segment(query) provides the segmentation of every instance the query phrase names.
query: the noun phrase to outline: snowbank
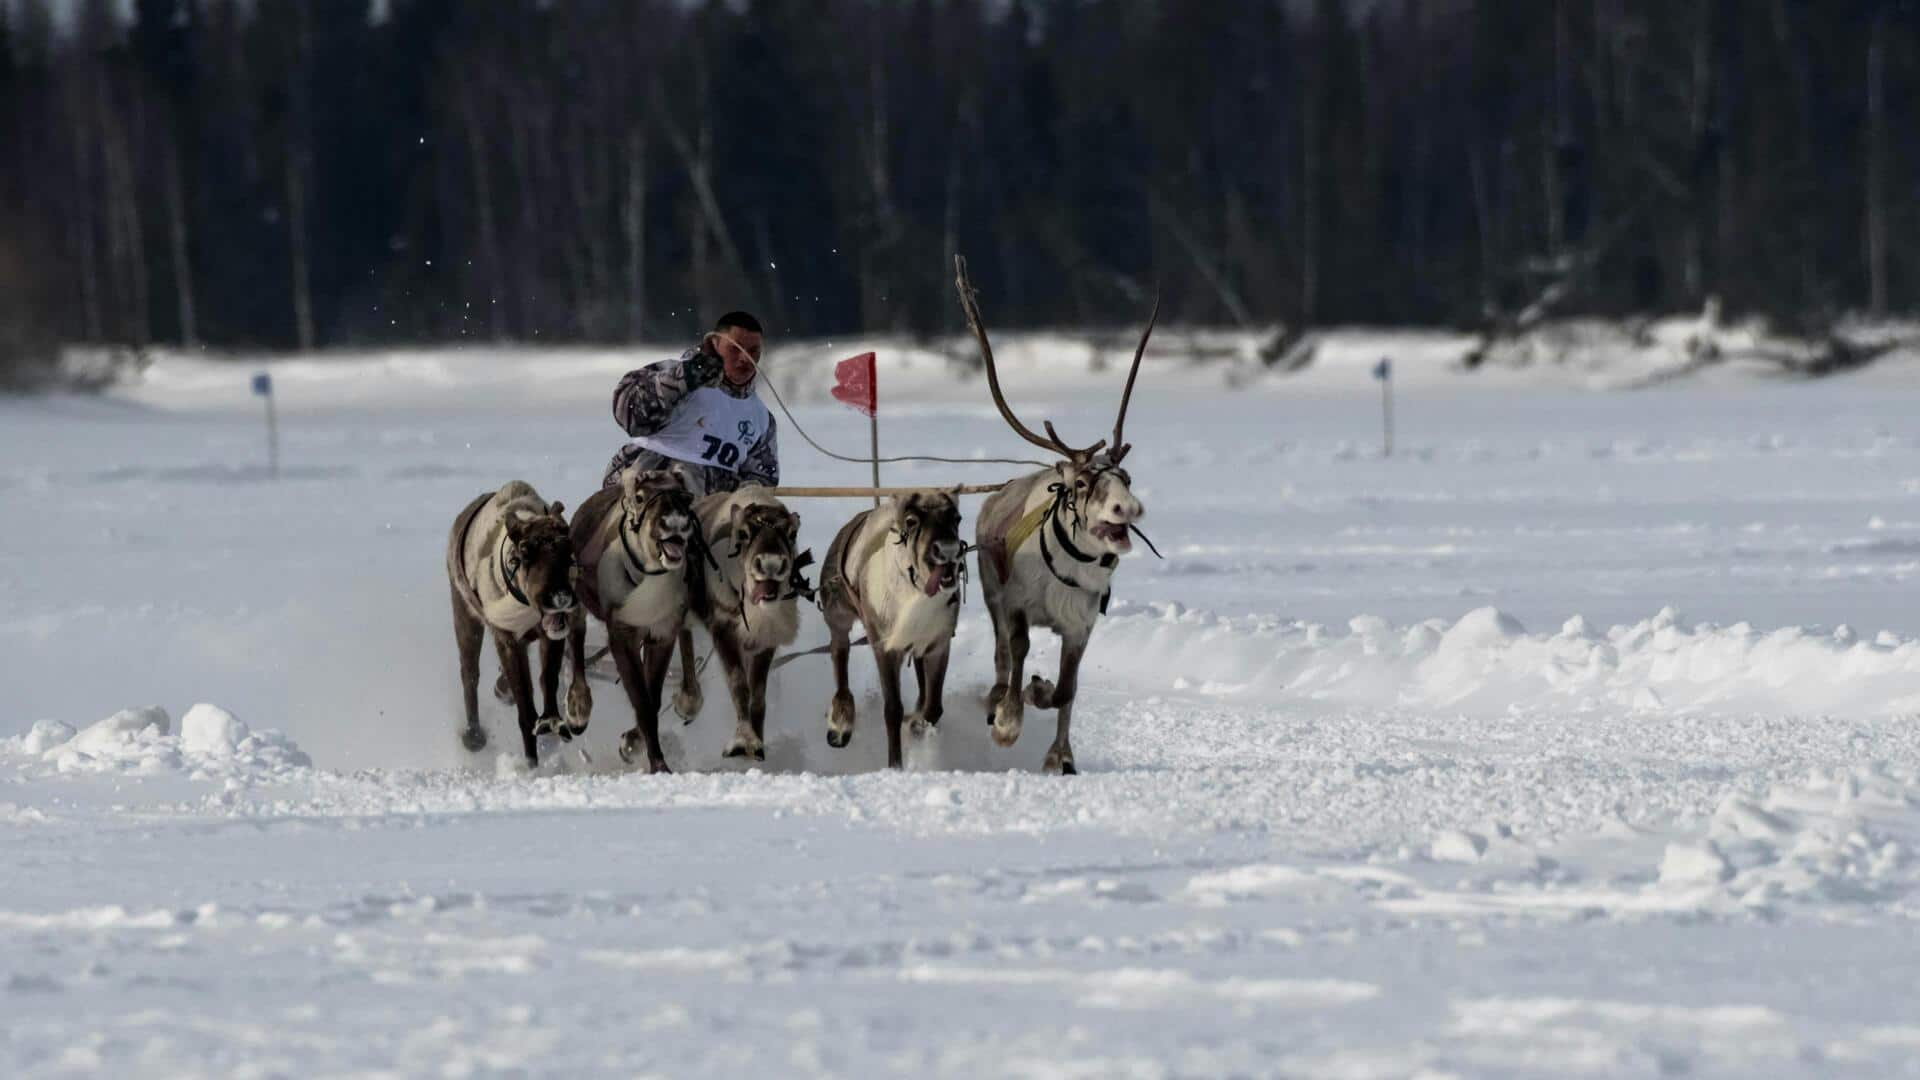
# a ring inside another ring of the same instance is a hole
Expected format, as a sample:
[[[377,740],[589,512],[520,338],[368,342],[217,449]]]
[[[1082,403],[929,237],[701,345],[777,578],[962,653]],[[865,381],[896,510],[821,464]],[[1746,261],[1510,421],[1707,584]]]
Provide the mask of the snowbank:
[[[274,730],[256,733],[227,711],[211,704],[196,704],[182,718],[179,732],[173,732],[169,714],[158,705],[124,709],[79,731],[60,721],[40,720],[24,735],[0,740],[0,763],[14,766],[20,776],[115,773],[142,776],[180,775],[195,779],[254,780],[280,778],[311,768],[311,760],[289,739]]]
[[[1863,641],[1845,626],[1830,632],[1796,626],[1766,632],[1742,624],[1689,623],[1670,608],[1639,622],[1595,632],[1581,617],[1569,618],[1556,633],[1533,633],[1497,608],[1480,608],[1451,623],[1437,619],[1399,627],[1372,616],[1354,617],[1344,629],[1269,619],[1227,619],[1170,604],[1116,605],[1114,616],[1102,623],[1092,658],[1108,677],[1138,673],[1142,689],[1188,691],[1229,699],[1322,701],[1379,707],[1434,708],[1496,714],[1527,708],[1687,712],[1702,711],[1884,716],[1920,711],[1920,642],[1887,633]]]
[[[1891,904],[1904,901],[1920,888],[1920,866],[1914,859],[1915,844],[1920,842],[1920,778],[1909,770],[1862,768],[1818,771],[1802,783],[1775,785],[1763,799],[1728,796],[1699,835],[1667,845],[1654,890],[1672,893],[1703,909],[1770,911],[1782,905]]]
[[[1424,390],[1516,389],[1531,386],[1605,391],[1647,387],[1705,373],[1749,379],[1779,377],[1808,345],[1773,338],[1758,322],[1718,325],[1692,315],[1633,322],[1581,319],[1552,322],[1494,348],[1476,368],[1467,365],[1479,339],[1449,330],[1337,328],[1314,332],[1285,363],[1269,364],[1262,356],[1269,332],[1161,327],[1143,364],[1142,385],[1158,393],[1264,390],[1313,395],[1375,394],[1372,370],[1383,357],[1393,360],[1396,384]],[[249,378],[255,370],[271,371],[283,410],[507,407],[604,408],[611,387],[627,369],[679,355],[684,343],[661,343],[619,347],[480,346],[338,351],[304,355],[154,351],[144,370],[127,375],[115,395],[167,409],[252,409]],[[868,350],[879,353],[884,398],[893,409],[958,404],[988,408],[974,343],[964,336],[926,341],[893,336],[853,336],[772,344],[764,368],[789,404],[826,403],[836,361]],[[1059,330],[1002,334],[994,341],[997,365],[1010,396],[1021,402],[1059,400],[1119,380],[1137,343],[1131,331]],[[1920,351],[1901,344],[1876,360],[1876,369],[1910,372]],[[1904,338],[1905,327],[1849,327],[1852,339],[1867,343]]]

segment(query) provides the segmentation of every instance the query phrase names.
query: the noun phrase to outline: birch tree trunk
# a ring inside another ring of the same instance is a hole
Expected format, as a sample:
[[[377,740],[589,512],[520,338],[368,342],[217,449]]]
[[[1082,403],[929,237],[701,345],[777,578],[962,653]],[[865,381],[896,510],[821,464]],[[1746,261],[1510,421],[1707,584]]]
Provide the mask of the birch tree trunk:
[[[646,329],[647,295],[646,263],[647,225],[646,218],[648,147],[644,126],[637,121],[629,126],[625,141],[625,195],[622,205],[622,223],[626,248],[626,277],[627,335],[630,340],[639,341]]]
[[[1888,16],[1883,4],[1875,13],[1871,26],[1867,62],[1867,106],[1868,110],[1866,168],[1866,230],[1870,314],[1883,318],[1888,308],[1888,253],[1886,229],[1886,188],[1887,130],[1885,100],[1886,37]]]
[[[479,114],[476,89],[470,81],[462,79],[456,92],[467,148],[483,270],[487,291],[488,326],[491,340],[500,342],[506,339],[506,312],[502,302],[507,294],[501,255],[493,190],[491,162]]]
[[[199,346],[194,286],[189,245],[189,226],[187,218],[177,125],[169,127],[164,138],[165,189],[169,230],[170,255],[181,345],[192,348]]]

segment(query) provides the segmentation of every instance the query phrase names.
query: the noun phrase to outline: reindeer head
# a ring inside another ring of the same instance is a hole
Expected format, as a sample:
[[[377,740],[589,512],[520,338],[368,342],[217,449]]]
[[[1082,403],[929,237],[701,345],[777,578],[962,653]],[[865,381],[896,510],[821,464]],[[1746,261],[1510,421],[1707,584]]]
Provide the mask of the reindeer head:
[[[1104,439],[1079,448],[1067,444],[1050,421],[1043,421],[1044,437],[1022,423],[1007,402],[999,382],[992,351],[963,257],[955,256],[956,282],[965,315],[982,353],[989,386],[996,407],[1015,432],[1029,442],[1062,458],[1055,465],[1057,492],[1077,528],[1090,535],[1097,554],[1124,554],[1132,550],[1130,529],[1145,513],[1144,507],[1131,490],[1131,477],[1120,465],[1132,448],[1124,439],[1124,424],[1138,371],[1159,312],[1158,298],[1140,339],[1130,367],[1110,442]]]
[[[1132,491],[1130,474],[1103,453],[1083,462],[1071,460],[1054,465],[1064,510],[1076,531],[1084,534],[1080,542],[1095,555],[1125,555],[1133,550],[1131,530],[1145,514],[1145,508]]]
[[[930,598],[959,587],[966,544],[961,538],[961,514],[956,498],[947,492],[926,491],[910,493],[892,503],[889,529],[894,541],[901,547],[901,556],[910,579]]]
[[[781,600],[796,568],[796,548],[800,516],[779,505],[762,503],[735,503],[728,528],[733,550],[741,565],[745,583],[742,589],[742,603],[767,604]]]
[[[566,638],[576,602],[574,591],[575,562],[562,502],[554,501],[542,515],[525,509],[512,510],[504,518],[506,541],[503,554],[502,576],[541,613],[540,629],[551,640]]]
[[[630,467],[621,474],[621,500],[627,534],[638,541],[640,557],[648,563],[670,569],[678,569],[686,564],[695,521],[693,498],[680,474],[669,470],[642,470]]]

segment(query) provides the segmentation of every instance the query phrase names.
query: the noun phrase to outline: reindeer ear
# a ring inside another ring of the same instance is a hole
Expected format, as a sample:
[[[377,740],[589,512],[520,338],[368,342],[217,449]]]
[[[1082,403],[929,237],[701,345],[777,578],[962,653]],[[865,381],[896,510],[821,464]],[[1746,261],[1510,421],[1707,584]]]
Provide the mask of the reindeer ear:
[[[640,469],[629,467],[621,472],[619,479],[622,509],[629,515],[636,515],[639,510],[638,492],[640,484]]]
[[[548,512],[551,516],[564,519],[565,511],[565,507],[562,501],[556,500],[549,505]]]
[[[535,520],[535,516],[529,511],[523,508],[515,508],[505,515],[501,521],[509,538],[517,543],[524,536],[528,523]]]
[[[789,510],[787,531],[790,539],[796,538],[801,524],[801,514]]]

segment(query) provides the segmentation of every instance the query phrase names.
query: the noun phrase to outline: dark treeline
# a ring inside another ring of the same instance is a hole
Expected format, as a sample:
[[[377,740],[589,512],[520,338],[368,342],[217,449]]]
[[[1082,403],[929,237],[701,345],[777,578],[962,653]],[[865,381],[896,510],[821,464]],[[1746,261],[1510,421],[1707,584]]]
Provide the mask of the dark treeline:
[[[1173,319],[1226,324],[1476,323],[1511,315],[1547,292],[1569,313],[1692,308],[1707,299],[1800,322],[1913,304],[1920,289],[1920,15],[1900,0],[614,0],[142,0],[87,0],[58,20],[43,0],[0,0],[0,335],[80,342],[294,347],[447,340],[611,341],[681,333],[729,306],[756,308],[780,334],[954,329],[951,254],[968,254],[996,325],[1137,322],[1159,282]]]

